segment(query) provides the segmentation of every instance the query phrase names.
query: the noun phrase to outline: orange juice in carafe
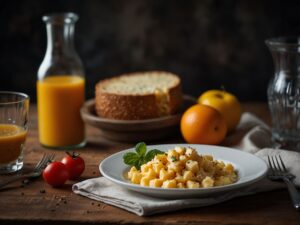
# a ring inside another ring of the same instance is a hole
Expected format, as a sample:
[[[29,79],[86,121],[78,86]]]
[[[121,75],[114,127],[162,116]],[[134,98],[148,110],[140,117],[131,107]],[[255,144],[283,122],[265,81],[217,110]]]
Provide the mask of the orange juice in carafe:
[[[84,129],[84,125],[80,115],[80,109],[84,102],[85,82],[83,66],[80,59],[75,50],[73,42],[75,23],[78,19],[77,15],[73,13],[57,13],[43,16],[43,20],[46,24],[47,36],[47,51],[38,71],[37,92],[39,139],[41,144],[46,147],[67,149],[68,148],[81,147],[85,144]]]
[[[84,141],[84,125],[80,115],[80,109],[84,101],[85,80],[79,76],[67,76],[61,75],[59,76],[51,76],[47,77],[43,80],[37,82],[38,113],[39,135],[40,143],[45,146],[50,147],[61,147],[72,146],[80,144]]]

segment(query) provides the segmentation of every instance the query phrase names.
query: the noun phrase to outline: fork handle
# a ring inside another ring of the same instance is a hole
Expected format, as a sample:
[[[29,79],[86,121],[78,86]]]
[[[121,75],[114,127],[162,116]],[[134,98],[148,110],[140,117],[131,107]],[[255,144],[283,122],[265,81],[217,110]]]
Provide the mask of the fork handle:
[[[300,210],[300,195],[296,188],[295,187],[295,186],[291,180],[287,178],[285,178],[283,179],[286,184],[287,185],[290,196],[293,202],[294,207],[296,210]]]
[[[9,184],[15,181],[24,179],[29,177],[29,176],[25,174],[26,175],[21,175],[12,177],[7,179],[3,181],[0,181],[0,188],[1,188],[7,185],[8,184]]]

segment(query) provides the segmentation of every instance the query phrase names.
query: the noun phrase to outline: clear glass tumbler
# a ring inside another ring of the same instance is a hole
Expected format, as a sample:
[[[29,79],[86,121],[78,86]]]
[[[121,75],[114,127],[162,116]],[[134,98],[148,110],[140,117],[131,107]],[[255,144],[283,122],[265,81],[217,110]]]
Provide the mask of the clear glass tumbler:
[[[0,174],[11,173],[20,170],[23,166],[23,151],[28,129],[29,98],[26,94],[15,92],[2,92],[1,90],[0,95]]]
[[[278,147],[293,150],[300,150],[300,37],[280,37],[266,40],[266,43],[272,55],[275,69],[274,75],[270,81],[267,92],[268,96],[268,100],[272,121],[272,136],[274,143]]]

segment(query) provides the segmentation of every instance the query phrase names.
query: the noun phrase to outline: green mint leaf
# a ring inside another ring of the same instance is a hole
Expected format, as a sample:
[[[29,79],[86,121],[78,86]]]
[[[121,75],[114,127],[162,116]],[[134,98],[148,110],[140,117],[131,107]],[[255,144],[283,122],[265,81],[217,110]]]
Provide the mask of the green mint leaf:
[[[139,155],[133,152],[129,152],[125,154],[124,153],[123,159],[124,163],[128,165],[135,166],[137,164],[138,164],[140,158]]]
[[[156,149],[154,149],[147,152],[147,147],[145,143],[143,142],[138,142],[140,143],[136,144],[135,149],[136,153],[134,152],[126,152],[128,153],[124,154],[123,159],[124,163],[131,166],[135,166],[139,171],[142,165],[150,161],[158,154],[164,154],[166,153]]]
[[[136,144],[135,149],[138,154],[140,157],[144,157],[146,153],[147,149],[147,147],[145,143],[144,142],[140,142]]]
[[[155,156],[155,155],[159,154],[163,154],[165,153],[161,151],[156,149],[155,149],[148,151],[145,157],[145,162],[151,161]]]
[[[145,163],[143,159],[142,158],[138,158],[140,159],[136,162],[135,166],[139,171],[141,167],[144,163]]]
[[[172,162],[178,161],[177,160],[177,158],[175,156],[171,156],[171,158]]]

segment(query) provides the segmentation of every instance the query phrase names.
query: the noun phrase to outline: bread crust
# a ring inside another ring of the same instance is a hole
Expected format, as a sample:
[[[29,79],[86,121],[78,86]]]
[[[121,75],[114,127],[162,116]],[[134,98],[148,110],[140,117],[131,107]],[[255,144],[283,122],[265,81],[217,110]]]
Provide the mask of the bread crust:
[[[145,74],[141,72],[142,73],[137,73],[127,74],[112,78],[103,80],[96,84],[95,93],[95,108],[97,115],[101,117],[113,119],[128,120],[137,120],[155,118],[160,117],[155,93],[147,94],[123,94],[111,93],[103,91],[103,86],[105,86],[107,82],[110,82],[115,79],[118,79],[122,76],[131,76]],[[167,74],[175,76],[178,81],[174,86],[169,88],[169,103],[168,101],[169,114],[173,114],[179,111],[180,107],[182,103],[182,98],[181,83],[179,77],[171,73],[156,71],[150,73]]]
[[[179,111],[183,101],[182,94],[183,96],[182,91],[181,83],[179,82],[180,83],[169,90],[170,99],[169,104],[170,114],[174,114],[178,112]]]

